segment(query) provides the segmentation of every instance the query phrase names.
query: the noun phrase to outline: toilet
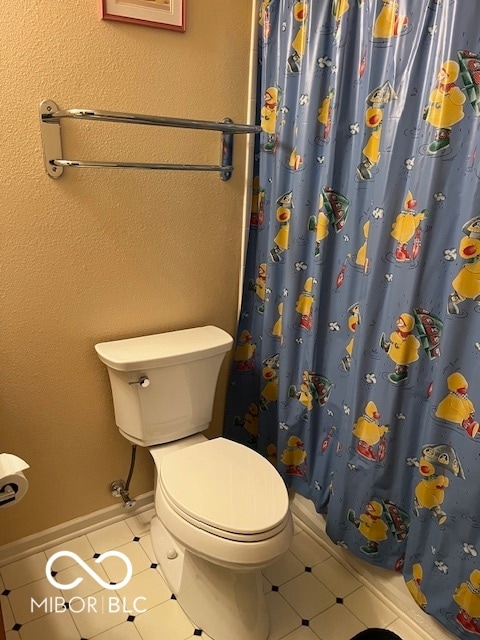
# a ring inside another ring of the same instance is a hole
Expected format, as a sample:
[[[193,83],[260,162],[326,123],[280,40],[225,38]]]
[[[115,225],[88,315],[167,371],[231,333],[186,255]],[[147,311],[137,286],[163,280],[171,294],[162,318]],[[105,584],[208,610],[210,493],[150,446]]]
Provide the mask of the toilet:
[[[265,640],[269,632],[269,620],[265,602],[261,569],[275,562],[289,547],[294,533],[286,487],[280,475],[266,459],[247,447],[221,437],[209,440],[201,433],[209,427],[220,366],[233,341],[230,335],[213,325],[195,328],[101,343],[94,346],[100,359],[107,367],[111,386],[116,423],[122,434],[133,443],[149,448],[155,464],[155,514],[151,523],[151,537],[155,556],[171,591],[190,620],[214,640]]]

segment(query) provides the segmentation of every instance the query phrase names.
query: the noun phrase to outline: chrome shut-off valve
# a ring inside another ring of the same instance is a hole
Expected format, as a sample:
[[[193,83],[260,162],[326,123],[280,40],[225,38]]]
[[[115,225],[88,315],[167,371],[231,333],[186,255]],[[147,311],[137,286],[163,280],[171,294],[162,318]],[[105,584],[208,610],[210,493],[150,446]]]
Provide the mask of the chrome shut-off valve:
[[[122,480],[117,480],[112,483],[110,487],[111,492],[112,496],[117,497],[121,497],[124,503],[124,508],[128,510],[133,509],[136,504],[136,499],[131,499],[126,488],[125,482]]]

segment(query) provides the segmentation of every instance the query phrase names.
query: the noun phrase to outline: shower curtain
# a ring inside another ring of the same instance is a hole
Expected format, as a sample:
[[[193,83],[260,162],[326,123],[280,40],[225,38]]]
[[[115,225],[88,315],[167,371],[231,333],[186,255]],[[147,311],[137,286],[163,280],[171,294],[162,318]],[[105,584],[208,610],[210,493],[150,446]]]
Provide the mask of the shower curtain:
[[[477,158],[480,118],[480,17],[478,0],[263,0],[259,8],[258,116],[262,131],[258,138],[244,289],[227,404],[225,436],[252,446],[274,463],[290,488],[311,499],[319,512],[327,513],[327,533],[333,541],[375,565],[400,571],[416,603],[462,639],[480,633],[480,440],[478,416],[480,412],[480,166]]]

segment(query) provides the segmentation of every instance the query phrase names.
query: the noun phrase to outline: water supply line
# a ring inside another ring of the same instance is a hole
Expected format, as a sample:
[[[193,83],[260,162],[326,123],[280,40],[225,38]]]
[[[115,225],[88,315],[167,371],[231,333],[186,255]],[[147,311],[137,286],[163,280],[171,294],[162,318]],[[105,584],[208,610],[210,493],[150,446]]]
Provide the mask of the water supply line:
[[[113,497],[121,497],[124,503],[124,508],[128,510],[133,509],[136,504],[136,499],[131,499],[128,492],[134,469],[136,454],[136,444],[132,444],[130,467],[126,482],[122,479],[112,482],[110,489]]]

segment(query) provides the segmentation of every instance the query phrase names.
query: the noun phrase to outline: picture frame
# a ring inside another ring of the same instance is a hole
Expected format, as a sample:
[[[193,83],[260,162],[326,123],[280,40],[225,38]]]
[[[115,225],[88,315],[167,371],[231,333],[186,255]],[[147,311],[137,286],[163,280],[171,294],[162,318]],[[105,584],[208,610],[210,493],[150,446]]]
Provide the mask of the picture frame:
[[[186,0],[100,0],[100,11],[101,19],[110,20],[178,31],[185,32],[185,4]]]

